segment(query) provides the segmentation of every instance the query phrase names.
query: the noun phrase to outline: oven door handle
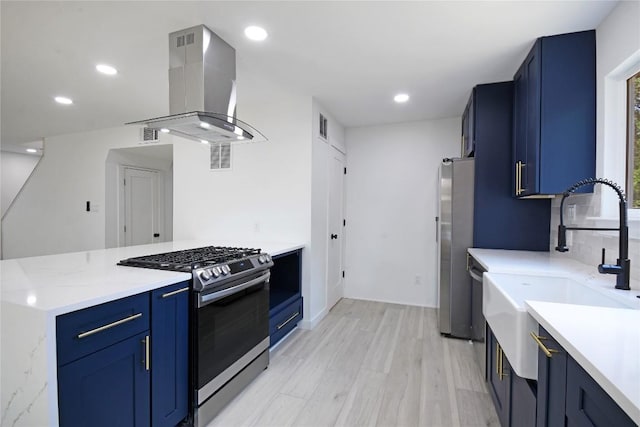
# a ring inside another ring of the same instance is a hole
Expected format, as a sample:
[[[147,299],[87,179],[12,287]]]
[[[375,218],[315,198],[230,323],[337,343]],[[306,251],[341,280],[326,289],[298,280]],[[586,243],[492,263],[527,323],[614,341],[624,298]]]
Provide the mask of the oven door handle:
[[[199,308],[241,291],[262,282],[268,282],[270,278],[270,271],[267,271],[266,273],[256,278],[244,283],[225,289],[202,296],[202,294],[198,299],[198,308]]]

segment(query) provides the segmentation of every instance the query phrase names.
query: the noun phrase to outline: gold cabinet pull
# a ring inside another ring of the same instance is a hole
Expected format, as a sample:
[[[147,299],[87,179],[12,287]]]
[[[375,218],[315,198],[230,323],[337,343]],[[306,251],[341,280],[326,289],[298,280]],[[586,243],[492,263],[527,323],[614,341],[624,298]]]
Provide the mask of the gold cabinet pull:
[[[496,374],[499,375],[500,373],[500,348],[499,344],[496,343]]]
[[[520,183],[519,185],[520,179],[519,174],[520,170],[519,167],[520,163],[519,161],[515,163],[515,193],[517,197],[520,193],[519,194]]]
[[[143,313],[138,313],[129,317],[107,324],[102,326],[77,335],[78,340],[102,331],[109,329],[122,324],[136,319],[142,317]]]
[[[470,267],[470,255],[467,251],[466,256],[466,270],[469,271]]]
[[[281,324],[279,325],[277,325],[277,330],[279,330],[282,328],[296,317],[300,314],[297,310],[294,314]]]
[[[517,195],[518,195],[522,194],[525,190],[525,189],[522,185],[522,170],[526,165],[526,164],[520,161],[518,161],[518,186]]]
[[[501,381],[508,375],[504,373],[504,360],[503,362],[504,352],[502,348],[503,347],[499,347],[499,353],[500,351],[499,360],[499,371],[498,373],[500,381]]]
[[[141,341],[144,345],[144,358],[142,362],[144,366],[146,371],[150,371],[150,336],[148,335]]]
[[[539,347],[548,358],[551,358],[553,353],[558,353],[558,351],[556,350],[547,348],[542,341],[548,339],[548,338],[537,335],[535,332],[530,332],[530,334],[533,339],[537,344]]]
[[[189,287],[185,287],[171,292],[166,293],[162,295],[162,298],[167,298],[175,295],[189,290]]]

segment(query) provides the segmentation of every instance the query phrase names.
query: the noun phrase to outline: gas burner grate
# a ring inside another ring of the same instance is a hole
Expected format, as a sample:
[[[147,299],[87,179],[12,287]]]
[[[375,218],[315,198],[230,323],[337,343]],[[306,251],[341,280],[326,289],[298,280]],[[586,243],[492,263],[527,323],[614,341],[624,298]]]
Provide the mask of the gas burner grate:
[[[199,248],[163,253],[131,258],[120,261],[118,265],[189,272],[203,265],[213,265],[221,263],[225,263],[261,253],[261,249],[246,248],[209,246]]]

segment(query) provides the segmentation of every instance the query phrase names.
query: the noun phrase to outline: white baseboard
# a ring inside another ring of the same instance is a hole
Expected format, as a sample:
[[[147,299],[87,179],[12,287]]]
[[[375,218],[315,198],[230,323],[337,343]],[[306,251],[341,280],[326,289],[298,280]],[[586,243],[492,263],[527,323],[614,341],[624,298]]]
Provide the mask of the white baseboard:
[[[299,327],[302,329],[312,330],[313,329],[318,325],[323,318],[327,315],[329,310],[326,307],[318,313],[313,319],[309,320],[304,319],[299,323]]]
[[[420,307],[431,308],[437,308],[437,305],[431,305],[421,304],[414,302],[410,302],[394,300],[382,299],[371,298],[353,295],[345,295],[344,298],[367,301],[387,303],[394,304],[414,306]]]

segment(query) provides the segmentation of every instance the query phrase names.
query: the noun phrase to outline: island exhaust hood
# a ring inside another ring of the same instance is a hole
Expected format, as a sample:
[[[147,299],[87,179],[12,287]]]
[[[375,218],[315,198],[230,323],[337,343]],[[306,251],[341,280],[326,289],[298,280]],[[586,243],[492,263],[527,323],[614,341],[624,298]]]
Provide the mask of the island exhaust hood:
[[[235,49],[205,26],[200,25],[169,34],[169,87],[170,115],[151,119],[127,123],[128,124],[144,125],[148,128],[173,134],[197,141],[220,142],[253,142],[266,141],[265,136],[248,124],[236,118],[236,72]]]

